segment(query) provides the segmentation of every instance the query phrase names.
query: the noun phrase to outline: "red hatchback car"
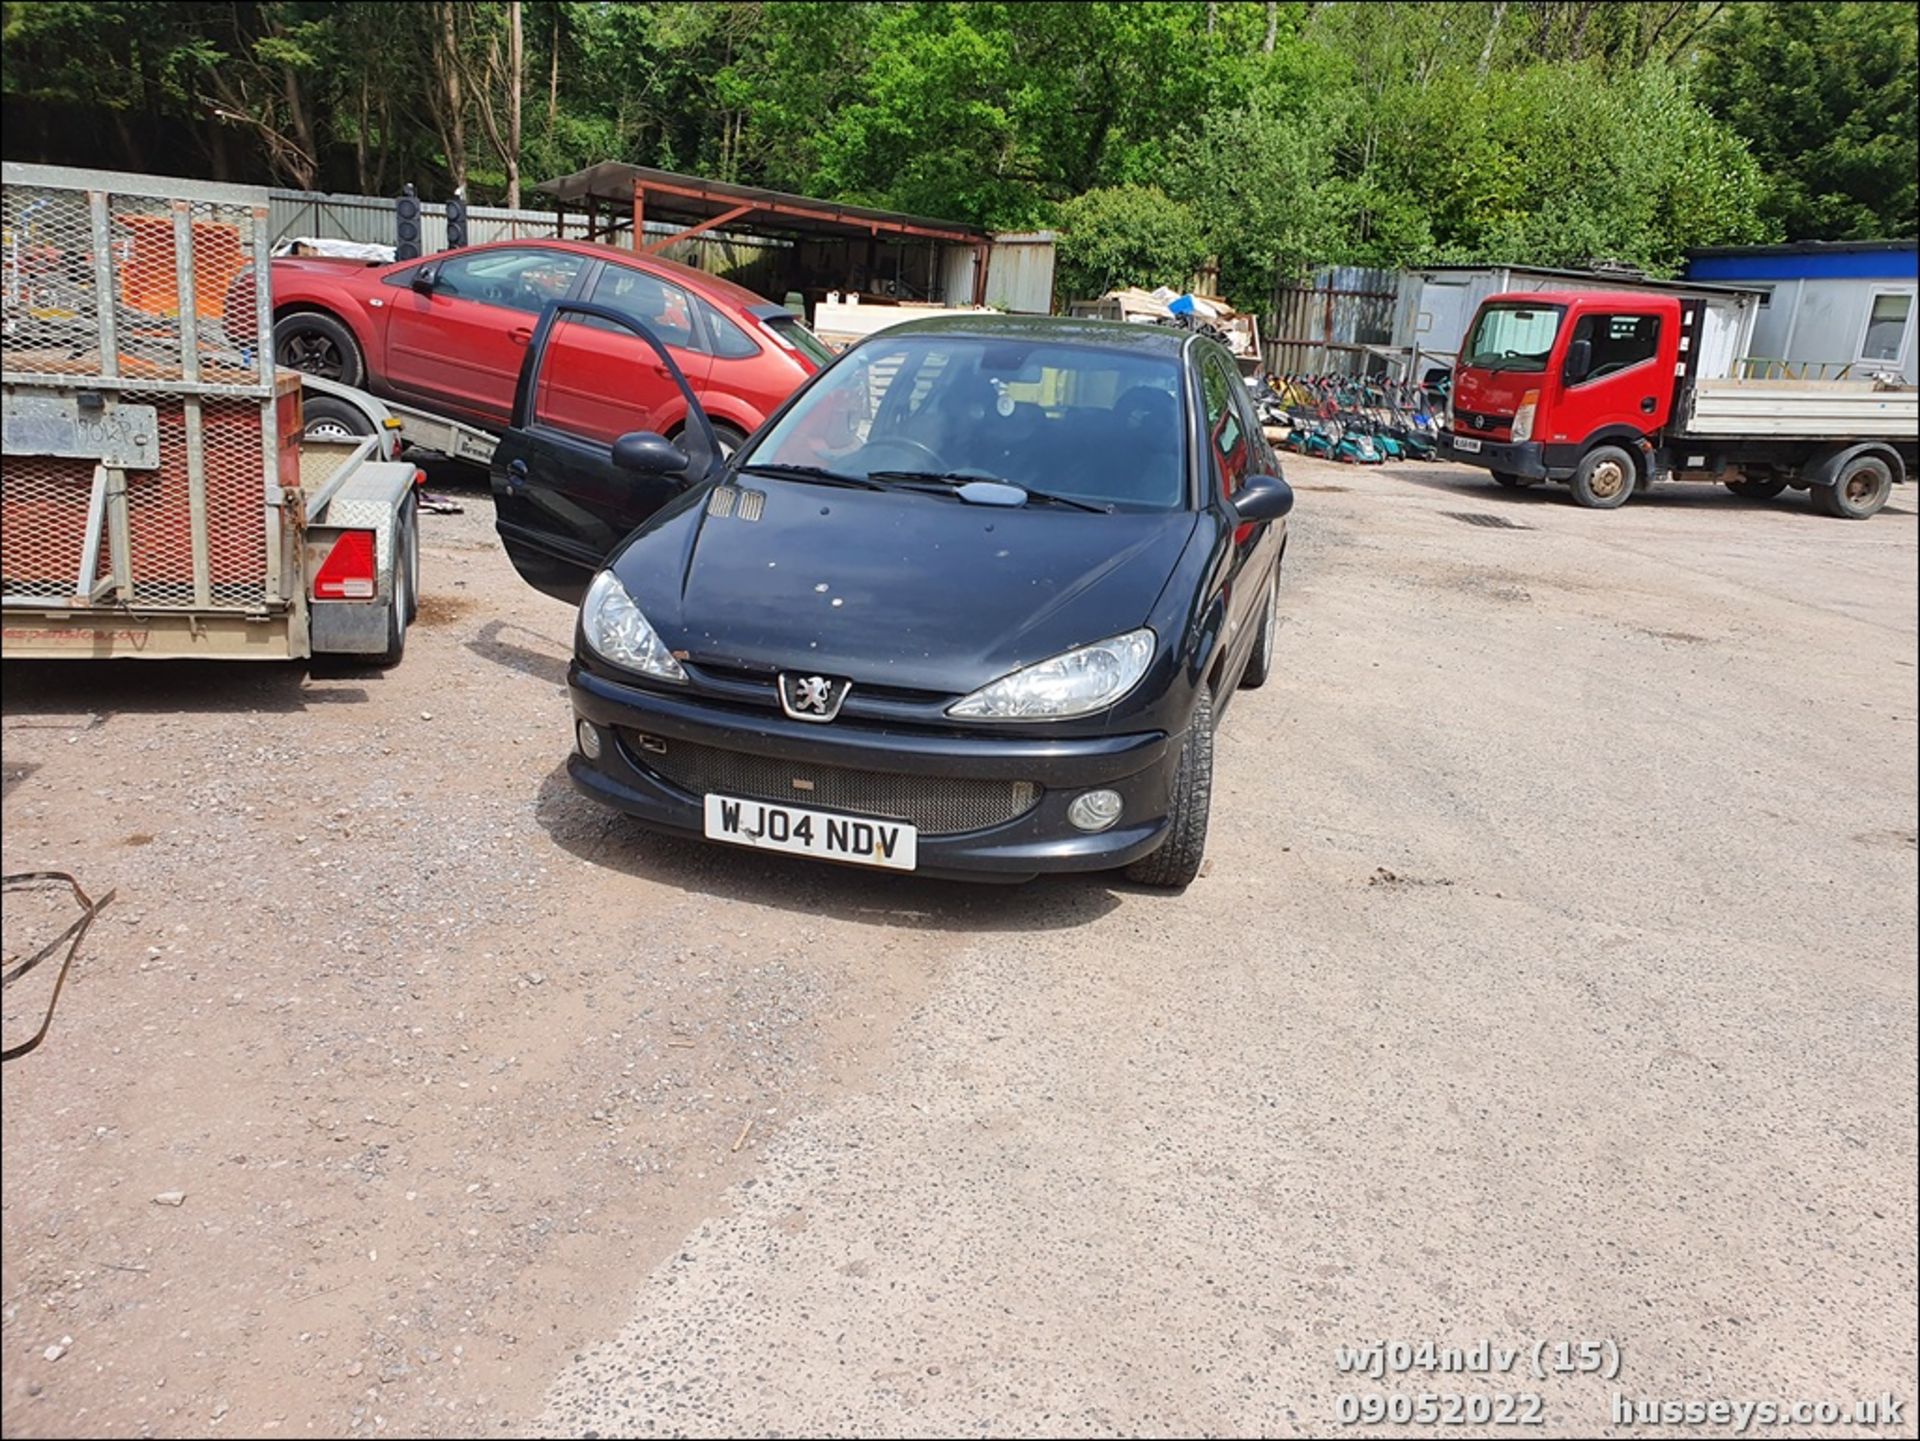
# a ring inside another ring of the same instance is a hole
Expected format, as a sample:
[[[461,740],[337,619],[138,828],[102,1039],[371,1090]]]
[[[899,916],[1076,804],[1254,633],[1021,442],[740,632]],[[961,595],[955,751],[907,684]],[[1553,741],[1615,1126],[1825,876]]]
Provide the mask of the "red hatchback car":
[[[277,362],[497,431],[509,425],[522,358],[543,307],[550,299],[573,298],[608,306],[646,322],[668,346],[714,423],[723,446],[733,447],[832,355],[790,312],[733,283],[673,262],[639,257],[601,245],[557,240],[516,240],[488,243],[382,267],[328,258],[281,258],[271,262]],[[672,437],[686,420],[685,401],[654,353],[627,332],[593,321],[576,322],[595,331],[555,354],[546,409],[555,424],[604,441],[642,428]],[[249,316],[229,309],[224,326],[235,343],[251,344],[254,330]]]

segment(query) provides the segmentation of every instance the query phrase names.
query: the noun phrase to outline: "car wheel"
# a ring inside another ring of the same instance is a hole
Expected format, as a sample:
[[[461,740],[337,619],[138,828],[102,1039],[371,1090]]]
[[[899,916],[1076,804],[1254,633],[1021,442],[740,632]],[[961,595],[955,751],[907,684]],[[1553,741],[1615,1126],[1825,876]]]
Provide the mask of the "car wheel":
[[[1278,562],[1270,578],[1260,623],[1260,630],[1239,682],[1239,689],[1252,690],[1260,688],[1270,676],[1276,643],[1277,619],[1277,600],[1280,572]]]
[[[274,326],[274,357],[278,365],[357,387],[361,384],[366,372],[360,348],[348,328],[334,317],[317,311],[298,311],[282,317]]]
[[[1814,507],[1826,515],[1847,519],[1866,519],[1878,512],[1888,501],[1892,483],[1892,471],[1885,460],[1872,456],[1865,456],[1852,461],[1830,486],[1817,486],[1810,491]]]
[[[1780,479],[1746,479],[1726,482],[1727,488],[1734,494],[1746,499],[1758,501],[1771,500],[1785,491],[1788,482]]]
[[[1125,875],[1130,881],[1149,886],[1183,889],[1197,877],[1202,864],[1209,821],[1214,745],[1213,707],[1210,695],[1203,690],[1195,707],[1173,782],[1167,838],[1158,850],[1126,867]]]
[[[1632,455],[1618,446],[1603,445],[1595,448],[1583,458],[1569,482],[1574,499],[1585,508],[1610,509],[1620,507],[1634,492],[1638,470]]]
[[[729,424],[722,422],[711,422],[714,433],[719,445],[722,458],[728,457],[743,444],[746,438],[745,432]]]
[[[311,440],[352,442],[376,433],[372,421],[357,407],[334,397],[316,395],[302,397],[303,436]]]

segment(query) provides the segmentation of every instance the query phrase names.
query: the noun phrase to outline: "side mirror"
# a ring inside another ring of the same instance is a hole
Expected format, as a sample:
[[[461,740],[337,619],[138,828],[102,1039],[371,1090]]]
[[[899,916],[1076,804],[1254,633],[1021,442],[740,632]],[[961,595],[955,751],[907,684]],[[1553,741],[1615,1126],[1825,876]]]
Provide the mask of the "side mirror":
[[[611,449],[611,462],[619,469],[640,474],[655,475],[677,474],[685,471],[689,463],[688,455],[678,446],[657,433],[649,431],[637,431],[623,435],[613,442]]]
[[[1586,339],[1579,339],[1570,342],[1563,368],[1563,381],[1569,385],[1577,384],[1586,379],[1592,368],[1592,342]]]
[[[411,289],[422,295],[431,295],[436,288],[439,271],[438,263],[428,263],[419,267],[413,272],[409,282]]]
[[[1232,498],[1233,509],[1242,522],[1265,522],[1283,518],[1292,510],[1295,496],[1291,487],[1283,478],[1257,474],[1247,477],[1241,488]]]

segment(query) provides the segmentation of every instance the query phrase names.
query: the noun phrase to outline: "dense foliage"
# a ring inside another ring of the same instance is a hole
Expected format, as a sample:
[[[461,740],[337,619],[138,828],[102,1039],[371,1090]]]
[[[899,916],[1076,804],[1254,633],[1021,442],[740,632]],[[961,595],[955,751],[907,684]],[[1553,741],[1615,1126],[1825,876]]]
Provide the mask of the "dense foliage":
[[[408,180],[432,197],[464,184],[476,200],[521,199],[532,182],[610,157],[1000,227],[1063,226],[1073,282],[1175,279],[1195,249],[1219,257],[1223,287],[1241,299],[1263,296],[1277,267],[1451,259],[1574,265],[1605,258],[1668,272],[1690,246],[1784,238],[1915,234],[1915,7],[1894,3],[1727,4],[1680,0],[1300,4],[1189,0],[1076,3],[573,3],[569,0],[359,0],[8,1],[1,9],[8,156],[386,194]]]

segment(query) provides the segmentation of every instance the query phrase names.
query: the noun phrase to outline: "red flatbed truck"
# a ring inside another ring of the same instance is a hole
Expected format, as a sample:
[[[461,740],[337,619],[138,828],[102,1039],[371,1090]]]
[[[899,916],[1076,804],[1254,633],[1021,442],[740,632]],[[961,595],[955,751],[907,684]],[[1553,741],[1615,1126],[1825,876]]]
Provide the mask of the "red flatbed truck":
[[[1583,507],[1612,510],[1658,482],[1713,481],[1751,498],[1770,498],[1789,488],[1808,490],[1816,508],[1840,518],[1863,519],[1875,514],[1914,470],[1920,417],[1915,388],[1897,375],[1732,376],[1696,374],[1702,353],[1704,302],[1667,295],[1612,290],[1502,293],[1485,300],[1476,315],[1455,370],[1443,456],[1487,469],[1502,486],[1563,482]]]

